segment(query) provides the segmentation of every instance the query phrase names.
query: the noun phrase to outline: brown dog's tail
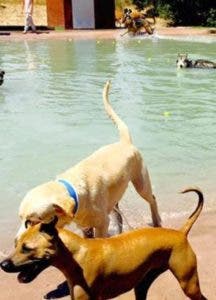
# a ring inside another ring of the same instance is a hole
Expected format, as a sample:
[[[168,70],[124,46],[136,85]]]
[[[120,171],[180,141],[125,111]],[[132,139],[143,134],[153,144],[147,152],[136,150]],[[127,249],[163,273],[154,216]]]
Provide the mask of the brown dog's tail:
[[[194,224],[201,212],[203,207],[204,200],[202,192],[197,188],[188,188],[184,190],[183,189],[182,193],[193,192],[197,193],[198,197],[198,204],[195,210],[191,215],[186,222],[182,227],[180,230],[186,235],[188,234],[193,224]]]
[[[115,112],[112,107],[109,101],[108,95],[109,91],[110,83],[111,82],[107,81],[104,87],[103,94],[103,100],[105,109],[108,115],[116,125],[119,131],[120,139],[120,141],[130,143],[132,143],[132,140],[127,126],[119,117]]]

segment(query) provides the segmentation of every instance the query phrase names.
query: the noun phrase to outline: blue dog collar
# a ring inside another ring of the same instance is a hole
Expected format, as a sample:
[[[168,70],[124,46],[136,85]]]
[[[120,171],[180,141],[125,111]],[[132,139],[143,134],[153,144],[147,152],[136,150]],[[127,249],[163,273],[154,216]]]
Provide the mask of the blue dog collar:
[[[72,184],[67,181],[63,179],[58,179],[57,181],[64,185],[64,186],[68,192],[71,198],[72,197],[74,199],[75,205],[73,211],[74,215],[77,212],[79,203],[79,198],[77,193],[75,189]]]

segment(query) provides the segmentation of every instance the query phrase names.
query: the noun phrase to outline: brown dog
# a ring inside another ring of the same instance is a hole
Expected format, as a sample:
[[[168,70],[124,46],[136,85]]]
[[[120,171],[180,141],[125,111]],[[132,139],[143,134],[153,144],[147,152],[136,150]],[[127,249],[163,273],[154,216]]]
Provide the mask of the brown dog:
[[[19,281],[27,283],[33,280],[42,270],[51,265],[56,267],[63,272],[69,285],[71,299],[82,299],[101,300],[113,298],[135,287],[136,300],[141,300],[146,299],[147,292],[150,285],[160,274],[169,269],[177,279],[186,296],[194,300],[207,299],[201,294],[198,277],[196,257],[187,239],[187,235],[202,210],[203,202],[203,195],[198,189],[194,188],[184,190],[183,193],[193,191],[197,193],[199,197],[199,202],[196,209],[181,229],[177,230],[162,228],[147,228],[134,230],[120,235],[109,238],[84,239],[66,229],[55,229],[56,220],[46,224],[38,224],[29,228],[20,238],[16,246],[15,253],[1,263],[2,269],[7,272],[20,272],[18,276]]]
[[[17,238],[26,230],[27,224],[34,225],[39,222],[44,221],[50,221],[54,215],[58,215],[58,227],[62,227],[67,224],[73,221],[82,228],[95,228],[95,237],[106,237],[108,232],[109,220],[109,215],[117,205],[131,180],[136,190],[140,195],[144,199],[150,204],[153,222],[155,226],[160,226],[160,219],[155,198],[152,194],[151,184],[147,169],[144,165],[141,155],[137,149],[133,144],[128,128],[124,122],[120,119],[111,106],[108,99],[109,83],[108,81],[104,88],[103,96],[105,109],[107,113],[119,130],[120,139],[118,142],[102,147],[91,155],[57,177],[57,180],[53,180],[38,186],[29,191],[21,203],[19,213],[22,223]]]
[[[141,32],[144,28],[146,32],[150,35],[151,35],[154,33],[154,29],[151,25],[155,25],[155,17],[153,17],[153,22],[148,21],[145,15],[143,13],[141,16],[137,17],[133,17],[132,14],[132,10],[130,9],[125,8],[123,17],[122,22],[125,26],[127,29],[127,30],[124,34],[120,35],[123,36],[128,33],[133,33],[131,34],[135,35]]]

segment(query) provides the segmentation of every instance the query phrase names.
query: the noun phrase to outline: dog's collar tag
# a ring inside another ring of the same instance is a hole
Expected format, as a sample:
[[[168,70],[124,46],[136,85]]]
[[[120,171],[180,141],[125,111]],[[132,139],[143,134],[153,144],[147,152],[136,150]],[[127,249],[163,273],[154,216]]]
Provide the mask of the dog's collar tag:
[[[79,198],[77,193],[75,189],[72,184],[67,181],[63,179],[58,179],[57,181],[64,185],[68,192],[71,198],[72,197],[74,200],[75,204],[73,212],[75,214],[77,212],[79,203]]]

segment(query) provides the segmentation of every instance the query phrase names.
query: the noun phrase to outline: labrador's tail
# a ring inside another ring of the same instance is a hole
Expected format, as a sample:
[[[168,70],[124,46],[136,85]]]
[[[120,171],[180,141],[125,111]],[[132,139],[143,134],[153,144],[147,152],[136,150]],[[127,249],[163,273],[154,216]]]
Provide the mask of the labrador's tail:
[[[120,118],[115,112],[112,107],[109,101],[108,95],[109,93],[110,82],[108,81],[107,81],[104,87],[103,92],[103,99],[105,110],[114,123],[117,127],[119,132],[120,137],[120,141],[128,143],[132,143],[132,140],[130,135],[129,130],[127,126]]]

